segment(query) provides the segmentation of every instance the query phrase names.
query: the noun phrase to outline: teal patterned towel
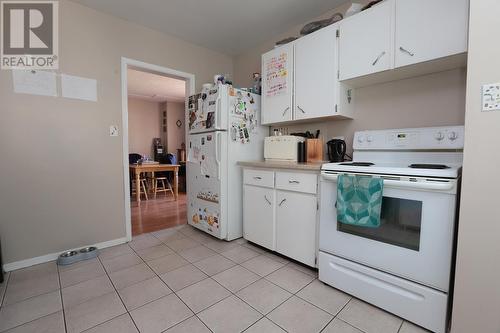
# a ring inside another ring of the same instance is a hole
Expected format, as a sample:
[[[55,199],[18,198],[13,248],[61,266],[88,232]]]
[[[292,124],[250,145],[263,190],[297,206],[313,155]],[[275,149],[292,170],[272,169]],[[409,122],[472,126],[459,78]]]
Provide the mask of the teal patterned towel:
[[[383,183],[383,179],[366,176],[339,175],[337,182],[337,220],[342,223],[351,225],[375,228],[380,227],[380,218],[382,201]]]

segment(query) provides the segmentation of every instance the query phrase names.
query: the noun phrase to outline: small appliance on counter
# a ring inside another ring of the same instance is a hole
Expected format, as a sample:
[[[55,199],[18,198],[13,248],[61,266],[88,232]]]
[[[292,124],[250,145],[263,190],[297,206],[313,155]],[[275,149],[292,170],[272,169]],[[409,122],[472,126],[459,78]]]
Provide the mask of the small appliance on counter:
[[[346,144],[344,140],[340,139],[333,139],[327,142],[328,158],[330,162],[343,162],[345,158],[346,150]]]
[[[270,136],[265,138],[264,145],[264,156],[265,160],[278,161],[285,161],[296,162],[299,160],[298,147],[298,143],[306,141],[304,137],[295,136],[291,135],[281,135],[276,136]]]

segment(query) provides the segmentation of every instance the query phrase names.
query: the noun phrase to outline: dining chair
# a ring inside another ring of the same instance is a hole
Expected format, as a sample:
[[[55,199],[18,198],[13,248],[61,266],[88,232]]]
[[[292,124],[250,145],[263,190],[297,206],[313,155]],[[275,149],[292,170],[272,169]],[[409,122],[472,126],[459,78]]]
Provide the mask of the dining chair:
[[[164,192],[167,197],[167,192],[171,192],[174,197],[174,194],[171,183],[169,177],[171,172],[167,171],[162,172],[158,172],[154,173],[152,178],[154,198],[156,198],[158,192],[159,193]],[[159,164],[175,164],[175,156],[171,154],[167,154],[165,155],[159,155],[158,160]]]

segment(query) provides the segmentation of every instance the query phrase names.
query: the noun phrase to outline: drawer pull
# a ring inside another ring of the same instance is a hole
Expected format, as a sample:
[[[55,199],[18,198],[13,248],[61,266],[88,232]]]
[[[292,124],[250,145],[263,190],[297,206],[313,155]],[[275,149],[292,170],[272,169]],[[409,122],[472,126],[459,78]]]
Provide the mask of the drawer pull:
[[[257,180],[261,180],[263,178],[259,176],[254,176],[256,177],[252,177]]]
[[[272,205],[271,201],[268,199],[266,195],[264,195],[264,199],[266,200],[269,205]]]
[[[290,108],[291,107],[287,107],[287,109],[286,107],[282,114],[283,118],[287,112]]]
[[[296,180],[289,180],[289,184],[300,184],[300,182]]]
[[[280,207],[286,200],[286,197],[284,200],[283,198],[279,204]]]
[[[306,113],[301,107],[297,105],[297,107],[304,115]]]

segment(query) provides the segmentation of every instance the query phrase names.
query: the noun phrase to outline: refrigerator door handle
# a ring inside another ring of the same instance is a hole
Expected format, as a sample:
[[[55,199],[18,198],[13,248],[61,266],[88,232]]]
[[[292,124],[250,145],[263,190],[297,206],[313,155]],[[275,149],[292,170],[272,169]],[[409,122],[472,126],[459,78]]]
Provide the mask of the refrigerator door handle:
[[[216,123],[217,129],[221,129],[221,116],[220,112],[221,108],[221,98],[217,98],[216,111]]]
[[[218,132],[216,134],[216,154],[217,172],[217,176],[219,180],[221,177],[220,166],[221,162],[220,157],[221,151],[220,153],[221,147],[221,137],[222,133]]]

